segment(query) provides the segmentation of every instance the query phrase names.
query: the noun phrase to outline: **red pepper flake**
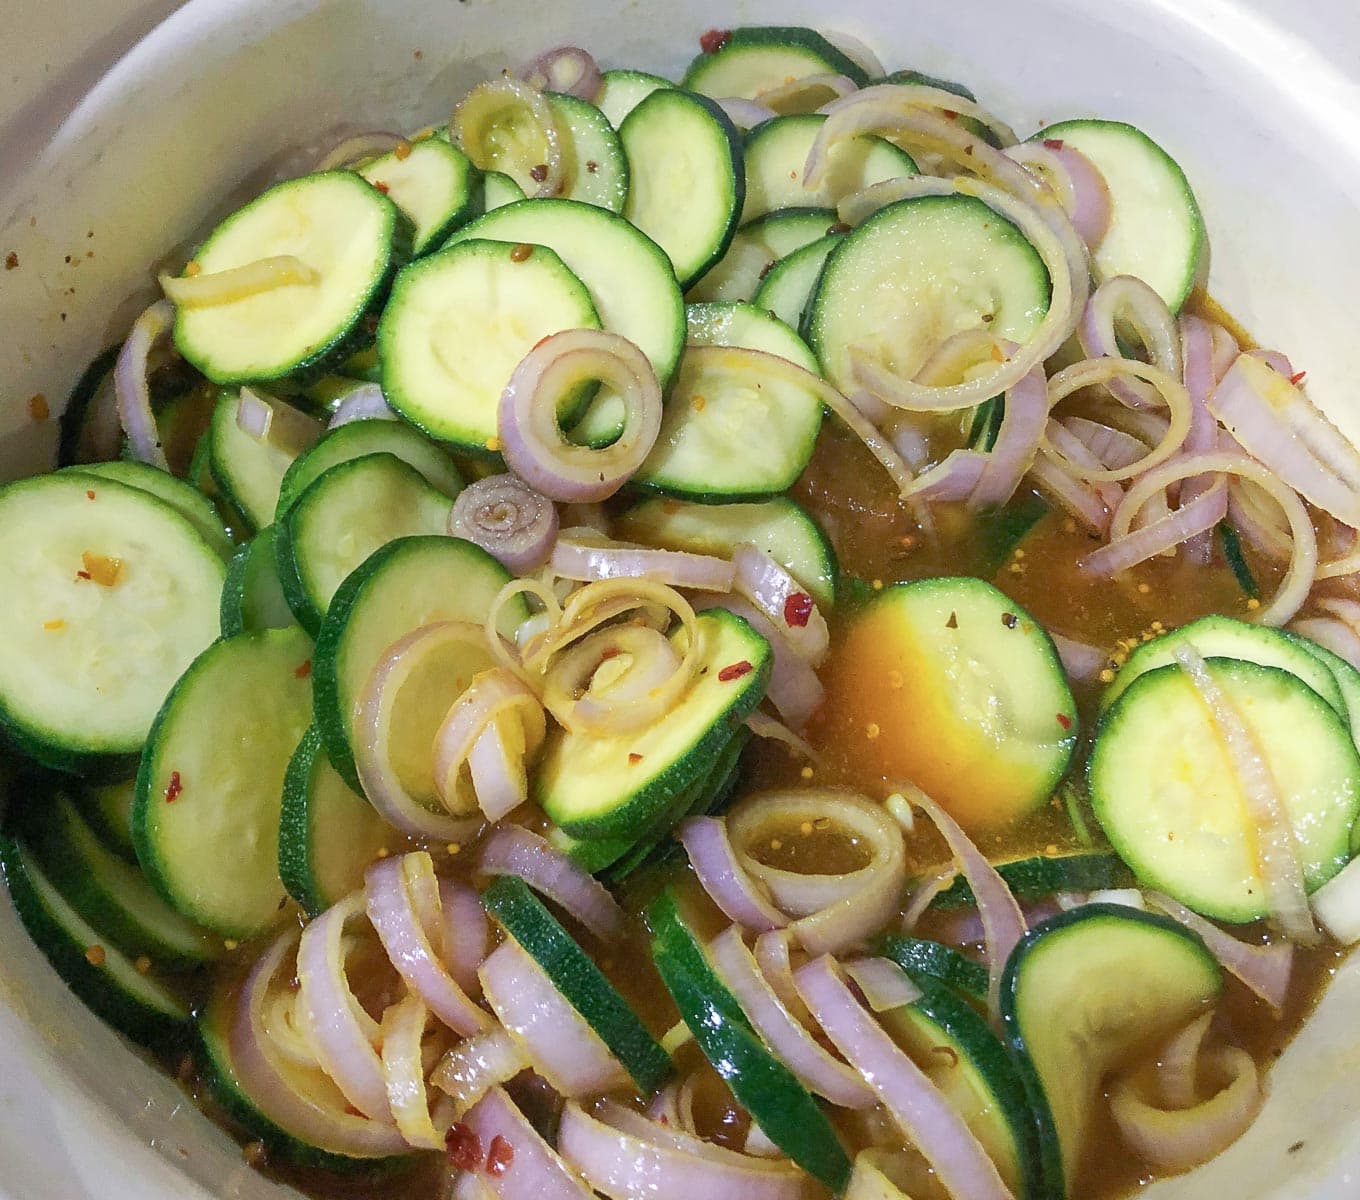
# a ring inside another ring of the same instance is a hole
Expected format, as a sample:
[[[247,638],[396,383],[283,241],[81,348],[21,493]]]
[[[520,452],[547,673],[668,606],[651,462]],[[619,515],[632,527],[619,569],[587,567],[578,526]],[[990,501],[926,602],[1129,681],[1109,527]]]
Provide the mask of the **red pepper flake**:
[[[87,581],[91,579],[91,574],[87,571],[82,569],[76,572],[76,580],[85,580]]]
[[[1057,713],[1057,721],[1064,730],[1071,730],[1073,722],[1072,717],[1064,713]]]
[[[1062,139],[1048,138],[1042,141],[1043,147],[1052,151],[1061,151],[1064,147],[1065,143]]]
[[[542,184],[546,179],[548,174],[548,168],[546,164],[542,163],[531,167],[529,171],[529,175],[534,182]]]
[[[628,761],[631,765],[635,765],[643,760],[643,755],[635,752],[630,752],[628,755]]]
[[[598,172],[599,168],[599,164],[594,160],[587,160],[586,167],[588,173],[594,174]]]
[[[948,120],[957,120],[960,115],[957,111],[945,109],[941,110]]]
[[[800,592],[795,592],[787,596],[784,604],[783,613],[785,623],[790,627],[802,628],[807,626],[815,606],[813,599],[810,595]]]
[[[10,251],[5,258],[5,270],[15,270],[19,265],[19,260],[16,252]]]
[[[31,418],[36,422],[47,421],[50,417],[50,407],[44,395],[39,393],[32,396],[29,401],[29,409]]]
[[[1295,386],[1299,386],[1305,379],[1308,371],[1304,370],[1291,375],[1289,378],[1290,383]]]
[[[482,1149],[480,1137],[464,1123],[456,1122],[449,1130],[445,1138],[447,1154],[450,1164],[456,1168],[465,1171],[475,1171],[482,1163]]]
[[[511,261],[517,263],[522,263],[528,260],[533,252],[533,244],[521,243],[514,246],[510,254]]]
[[[486,1160],[486,1173],[494,1177],[499,1177],[505,1174],[513,1161],[514,1151],[509,1142],[501,1135],[495,1135],[491,1141]]]
[[[309,658],[301,663],[295,670],[295,678],[300,679],[305,679],[311,676],[312,670],[312,660]]]
[[[418,49],[413,52],[413,58],[417,61],[423,60],[423,50]]]
[[[96,499],[96,492],[91,489],[87,489],[86,493],[87,499],[92,501]]]
[[[702,34],[699,39],[699,45],[704,54],[715,54],[726,45],[731,35],[731,30],[709,29]]]
[[[171,773],[168,784],[163,793],[164,797],[166,803],[173,803],[183,793],[183,786],[180,773],[176,770]]]
[[[374,181],[372,185],[374,188],[384,195],[388,195],[390,191],[390,187],[386,182],[380,181]]]
[[[722,668],[717,675],[720,682],[729,682],[745,676],[753,670],[752,664],[746,660],[742,660]]]
[[[1008,629],[1015,629],[1018,623],[1018,617],[1013,613],[1007,612],[1002,614],[1001,620],[1004,626]]]

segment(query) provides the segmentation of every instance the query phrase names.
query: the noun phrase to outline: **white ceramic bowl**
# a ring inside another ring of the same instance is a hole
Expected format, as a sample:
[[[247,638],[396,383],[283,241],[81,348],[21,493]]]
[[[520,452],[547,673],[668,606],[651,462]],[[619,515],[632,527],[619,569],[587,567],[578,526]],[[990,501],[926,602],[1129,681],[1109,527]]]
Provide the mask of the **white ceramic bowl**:
[[[1159,138],[1184,165],[1204,208],[1212,243],[1211,289],[1252,331],[1309,370],[1310,390],[1354,436],[1360,425],[1349,391],[1355,279],[1360,276],[1360,67],[1360,12],[1343,0],[1287,5],[1260,0],[840,0],[834,7],[808,0],[698,0],[680,7],[602,0],[193,0],[138,44],[83,100],[44,149],[33,115],[44,113],[38,53],[0,78],[0,113],[21,113],[0,135],[0,254],[17,253],[20,266],[0,276],[0,479],[42,468],[53,445],[54,425],[30,419],[29,396],[62,397],[88,357],[121,333],[151,290],[152,264],[222,211],[226,196],[281,149],[322,140],[337,127],[416,126],[443,118],[469,84],[556,42],[580,42],[607,64],[680,71],[705,27],[764,22],[832,26],[867,40],[887,62],[964,80],[1021,131],[1068,116],[1101,115],[1133,121]],[[288,1194],[242,1166],[239,1152],[174,1087],[75,1002],[30,944],[7,903],[0,904],[0,1196],[7,1200],[158,1200],[202,1196],[264,1198]],[[1156,1200],[1342,1200],[1360,1193],[1360,961],[1339,973],[1321,1007],[1272,1073],[1270,1103],[1250,1135],[1206,1169],[1149,1190]],[[20,29],[88,10],[93,22],[39,43],[104,48],[168,2],[133,0],[106,7],[76,0],[19,0]],[[29,42],[4,38],[6,56],[24,56]],[[79,82],[84,59],[54,77]]]

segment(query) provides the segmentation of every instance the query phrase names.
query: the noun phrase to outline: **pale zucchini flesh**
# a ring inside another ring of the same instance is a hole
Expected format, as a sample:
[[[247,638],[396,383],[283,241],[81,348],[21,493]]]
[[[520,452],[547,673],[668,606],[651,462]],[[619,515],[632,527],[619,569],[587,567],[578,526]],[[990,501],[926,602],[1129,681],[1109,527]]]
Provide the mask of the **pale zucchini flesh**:
[[[392,201],[353,172],[337,171],[303,177],[275,185],[217,226],[193,257],[203,275],[233,269],[267,258],[289,256],[299,259],[316,277],[314,282],[285,284],[228,302],[177,308],[173,339],[183,356],[212,381],[223,384],[276,379],[302,372],[320,372],[349,356],[369,334],[362,326],[371,307],[382,300],[394,273],[410,254],[411,224]]]
[[[336,590],[351,572],[374,552],[397,538],[445,532],[451,505],[449,498],[428,484],[421,474],[394,454],[370,454],[331,467],[310,485],[277,526],[276,549],[280,577],[288,603],[302,627],[315,634]]]
[[[592,103],[573,96],[557,93],[545,93],[553,109],[560,130],[565,129],[564,147],[569,181],[562,193],[565,198],[589,203],[616,213],[624,211],[630,187],[630,166],[617,132],[603,112]]]
[[[269,433],[263,438],[256,438],[241,428],[238,419],[240,399],[235,392],[222,393],[215,407],[206,438],[208,465],[214,482],[226,498],[246,519],[254,529],[261,529],[274,521],[282,481],[292,462],[321,437],[323,430],[319,422],[283,400],[256,394],[274,410]]]
[[[740,347],[778,355],[813,373],[819,370],[815,356],[793,329],[767,311],[745,302],[712,302],[687,305],[687,342],[693,345],[716,345]]]
[[[461,539],[444,536],[405,537],[380,548],[346,579],[335,595],[318,632],[314,661],[315,719],[331,762],[350,787],[359,788],[352,750],[356,706],[368,678],[387,648],[422,626],[438,621],[466,621],[481,625],[487,620],[493,600],[511,578],[503,566],[479,547]],[[506,604],[500,630],[508,639],[528,613],[522,598]]]
[[[565,329],[600,327],[600,318],[585,286],[551,248],[526,243],[493,242],[476,238],[459,242],[406,268],[398,277],[378,330],[384,392],[393,409],[433,438],[484,454],[497,445],[497,414],[502,393],[519,361],[542,339]],[[561,398],[560,417],[570,421],[589,393],[576,393]]]
[[[834,209],[793,209],[774,212],[739,227],[723,258],[708,271],[687,293],[691,302],[752,300],[767,274],[773,270],[777,262],[801,248],[827,235],[839,222]]]
[[[168,472],[143,463],[129,460],[115,460],[81,465],[78,473],[101,479],[109,479],[149,493],[167,504],[190,522],[203,538],[225,559],[234,553],[235,547],[227,533],[220,514],[210,499],[200,491]]]
[[[1176,663],[1144,673],[1120,697],[1102,719],[1087,771],[1093,809],[1112,845],[1144,886],[1163,891],[1205,916],[1232,923],[1246,923],[1267,916],[1269,898],[1258,860],[1257,838],[1226,743],[1188,674]],[[1293,827],[1297,856],[1309,892],[1319,887],[1343,868],[1350,857],[1350,834],[1360,807],[1360,756],[1341,717],[1295,675],[1278,668],[1224,658],[1210,658],[1206,668],[1247,725]]]
[[[645,72],[626,69],[616,69],[603,72],[601,88],[596,100],[597,105],[617,131],[624,119],[638,104],[655,90],[674,87],[670,80]]]
[[[416,256],[438,246],[454,229],[479,215],[481,207],[481,174],[460,150],[443,137],[431,136],[409,144],[404,153],[395,150],[360,167],[358,173],[396,204],[411,222],[414,230],[412,249]]]
[[[278,876],[277,853],[282,786],[289,758],[307,726],[311,703],[311,642],[299,629],[253,632],[217,642],[197,659],[171,693],[156,721],[138,775],[133,827],[139,861],[162,897],[189,919],[228,938],[245,939],[261,933],[276,919],[287,895]]]
[[[222,594],[220,620],[222,637],[230,637],[243,632],[269,628],[285,628],[297,622],[288,603],[279,577],[274,525],[269,525],[260,530],[246,545],[240,548],[229,564]]]
[[[175,680],[216,634],[217,608],[225,571],[221,557],[183,516],[147,493],[117,482],[56,473],[19,482],[0,490],[0,619],[13,642],[0,659],[0,723],[21,750],[50,767],[88,772],[124,771],[141,748],[156,713]]]

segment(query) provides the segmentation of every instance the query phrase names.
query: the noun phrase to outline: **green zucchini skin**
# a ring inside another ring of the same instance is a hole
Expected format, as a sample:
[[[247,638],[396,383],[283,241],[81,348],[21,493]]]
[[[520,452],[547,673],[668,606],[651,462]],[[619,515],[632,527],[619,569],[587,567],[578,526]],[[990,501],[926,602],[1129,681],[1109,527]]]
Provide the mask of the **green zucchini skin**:
[[[844,74],[860,88],[867,83],[867,75],[860,66],[816,31],[805,27],[781,26],[748,26],[727,30],[721,43],[713,52],[705,51],[692,61],[684,76],[683,86],[717,98],[732,96],[755,99],[763,92],[783,84],[788,79],[814,74]]]
[[[642,1095],[651,1096],[674,1070],[670,1058],[603,973],[520,877],[500,876],[483,894],[484,906],[509,935],[532,957],[570,1004],[591,1027],[634,1080]]]

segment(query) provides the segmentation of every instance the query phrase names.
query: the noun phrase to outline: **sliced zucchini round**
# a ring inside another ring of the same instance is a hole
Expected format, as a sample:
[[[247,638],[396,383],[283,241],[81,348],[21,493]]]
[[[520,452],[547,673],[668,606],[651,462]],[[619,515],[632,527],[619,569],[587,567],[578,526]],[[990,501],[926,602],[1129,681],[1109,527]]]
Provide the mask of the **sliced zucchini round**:
[[[1306,637],[1287,631],[1281,631],[1327,667],[1340,690],[1353,739],[1360,747],[1360,672],[1346,660],[1337,654]]]
[[[319,421],[284,401],[260,395],[273,411],[269,433],[263,438],[256,438],[242,429],[238,419],[240,399],[235,392],[222,394],[215,406],[205,440],[211,478],[230,504],[241,513],[255,530],[274,522],[282,479],[295,459],[321,437],[323,428]]]
[[[1036,1126],[1020,1070],[979,1012],[939,981],[919,974],[915,980],[922,993],[918,1000],[880,1014],[881,1023],[905,1053],[912,1058],[965,1121],[993,1161],[1012,1194],[1021,1200],[1040,1200],[1043,1196],[1043,1158],[1038,1141],[1046,1132]]]
[[[394,276],[411,254],[411,224],[392,201],[352,171],[333,171],[286,181],[267,190],[217,226],[193,257],[204,275],[233,269],[276,256],[295,256],[316,276],[314,282],[280,285],[227,302],[178,307],[173,338],[181,354],[211,381],[222,384],[271,380],[302,374],[319,374],[348,357],[370,334],[364,319],[381,303]]]
[[[628,338],[647,355],[664,389],[676,367],[685,336],[683,300],[665,251],[621,217],[594,206],[568,200],[533,199],[501,207],[454,234],[453,242],[476,238],[548,246],[587,287],[604,328]]]
[[[1044,1196],[1075,1195],[1090,1148],[1090,1134],[1102,1084],[1109,1071],[1126,1066],[1131,1055],[1154,1052],[1158,1044],[1217,1001],[1224,982],[1219,967],[1200,939],[1169,919],[1114,905],[1090,903],[1031,928],[1012,953],[1002,980],[1001,1007],[1004,1027],[1028,1093],[1032,1119],[1037,1120],[1044,1171]]]
[[[278,865],[280,878],[288,892],[310,916],[316,916],[363,884],[365,870],[383,851],[395,849],[403,839],[383,820],[362,795],[355,793],[332,767],[325,754],[320,733],[313,724],[303,736],[290,760],[284,780],[279,833]]]
[[[631,184],[624,216],[665,250],[683,290],[723,257],[735,232],[745,199],[745,174],[739,132],[713,100],[677,89],[658,89],[641,101],[626,117],[618,133],[631,168]]]
[[[1223,737],[1188,674],[1175,664],[1144,673],[1120,697],[1101,720],[1088,769],[1092,807],[1112,845],[1144,885],[1165,892],[1202,915],[1233,923],[1245,923],[1267,916],[1268,894],[1258,861],[1257,838]],[[1360,809],[1360,759],[1346,723],[1309,687],[1287,670],[1232,659],[1210,658],[1206,668],[1244,720],[1262,754],[1293,827],[1298,857],[1310,892],[1339,872],[1350,858],[1350,832]]]
[[[405,423],[381,418],[369,418],[349,422],[330,431],[313,447],[301,455],[290,467],[281,484],[277,511],[281,515],[287,512],[310,484],[332,466],[370,454],[381,453],[393,454],[417,470],[430,485],[452,500],[462,490],[463,482],[456,466],[446,452]]]
[[[413,1162],[415,1155],[366,1158],[353,1157],[314,1144],[287,1129],[285,1121],[269,1112],[268,1097],[250,1093],[238,1074],[231,1051],[230,1030],[235,1019],[238,990],[229,979],[217,985],[196,1020],[200,1065],[204,1080],[213,1098],[230,1120],[264,1145],[271,1156],[304,1168],[320,1169],[352,1179],[358,1174],[380,1184]],[[330,1090],[335,1086],[319,1072],[300,1068],[297,1081],[304,1096],[319,1086]]]
[[[622,1065],[644,1096],[651,1096],[672,1072],[672,1061],[609,980],[521,878],[502,875],[483,894],[484,906],[509,935],[527,952]]]
[[[336,591],[349,574],[379,548],[401,537],[443,533],[452,504],[446,495],[430,485],[416,469],[389,452],[367,455],[331,466],[305,490],[276,526],[276,549],[281,583],[290,608],[304,629],[315,635]]]
[[[750,370],[732,370],[722,358],[687,353],[668,395],[656,444],[631,481],[636,487],[709,503],[756,500],[784,493],[798,479],[812,456],[823,415],[822,398],[799,383]],[[785,346],[797,336],[786,330]],[[774,317],[759,318],[774,327]]]
[[[828,152],[826,178],[813,190],[803,185],[803,170],[817,136],[827,119],[826,115],[809,113],[771,118],[750,131],[745,142],[746,200],[742,215],[743,224],[775,210],[804,206],[833,209],[846,197],[884,180],[917,173],[917,165],[908,153],[879,136],[863,135],[838,143]]]
[[[501,395],[519,361],[543,338],[567,328],[600,328],[600,319],[587,288],[551,247],[471,238],[414,263],[399,274],[379,327],[378,342],[383,368],[383,390],[391,406],[414,425],[436,439],[486,454],[497,446],[497,415]],[[590,394],[584,390],[563,398],[558,411],[563,421],[573,420]]]
[[[620,537],[646,545],[728,557],[739,543],[750,542],[771,555],[807,589],[819,606],[828,609],[834,605],[839,568],[834,549],[816,521],[795,501],[784,495],[761,503],[722,505],[698,504],[665,498],[645,499],[620,516]]]
[[[687,342],[692,345],[716,345],[741,347],[778,355],[816,374],[818,366],[815,356],[794,330],[765,310],[744,302],[713,302],[687,305]]]
[[[259,934],[274,921],[287,897],[276,868],[282,782],[289,759],[307,725],[311,702],[309,638],[297,628],[248,633],[217,642],[197,658],[168,697],[151,731],[138,776],[132,828],[139,861],[161,896],[186,917],[226,937],[245,939]]]
[[[1175,662],[1175,649],[1190,644],[1202,657],[1240,660],[1291,672],[1314,691],[1339,715],[1347,717],[1347,708],[1335,676],[1325,663],[1294,638],[1278,630],[1211,613],[1141,645],[1131,654],[1100,698],[1100,707],[1105,712],[1143,674]]]
[[[763,1133],[797,1164],[836,1194],[841,1194],[849,1178],[852,1165],[839,1136],[815,1098],[756,1035],[735,997],[716,975],[703,944],[686,919],[675,891],[668,887],[647,908],[647,922],[652,935],[652,957],[663,982],[701,1050]]]
[[[592,204],[616,213],[624,211],[630,187],[630,166],[618,134],[606,115],[592,103],[574,96],[551,92],[545,94],[552,107],[560,130],[565,130],[564,147],[567,156],[568,182],[562,194],[566,198]]]
[[[662,88],[671,88],[676,86],[668,80],[656,75],[631,69],[617,69],[603,72],[602,85],[596,100],[598,106],[615,129],[619,128],[626,117],[640,102],[653,92]]]
[[[294,624],[296,620],[288,604],[279,577],[274,525],[269,525],[260,530],[253,539],[239,550],[229,563],[222,592],[220,618],[222,637],[232,637],[239,633],[270,628],[286,628]]]
[[[395,150],[360,167],[358,173],[398,206],[413,226],[412,253],[418,256],[438,247],[452,231],[481,213],[481,174],[464,153],[443,137],[435,135],[414,142],[403,149]]]
[[[175,680],[216,634],[218,604],[225,570],[221,557],[183,516],[145,491],[116,482],[59,473],[16,482],[0,489],[0,620],[11,641],[0,661],[0,725],[21,751],[47,766],[117,779],[129,774],[157,711]]]
[[[168,472],[140,462],[125,459],[82,465],[79,469],[80,474],[101,479],[109,479],[149,493],[164,502],[190,522],[208,544],[225,559],[230,558],[236,549],[228,536],[220,514],[211,500],[200,491]]]
[[[953,195],[910,198],[884,207],[846,236],[828,257],[810,307],[806,333],[828,379],[844,392],[856,388],[848,353],[851,346],[864,346],[900,374],[911,377],[937,343],[956,332],[985,326],[994,336],[1023,344],[1032,334],[1047,313],[1051,292],[1048,274],[1037,252],[1015,227],[974,196]]]
[[[1132,275],[1143,280],[1163,297],[1173,314],[1180,309],[1195,283],[1205,243],[1204,223],[1199,207],[1183,170],[1155,141],[1133,126],[1117,121],[1086,119],[1061,122],[1045,127],[1034,138],[1065,143],[1087,157],[1103,175],[1111,198],[1110,227],[1091,255],[1092,269],[1097,282],[1119,275]]]
[[[795,329],[802,328],[809,302],[815,290],[826,260],[842,235],[833,232],[794,251],[771,266],[754,294],[752,303],[768,310]]]
[[[479,547],[461,539],[445,536],[403,537],[378,549],[347,577],[333,597],[318,631],[313,664],[315,721],[332,764],[351,788],[360,789],[351,747],[356,704],[371,673],[389,646],[423,625],[446,619],[485,623],[493,601],[511,577],[503,566]],[[500,630],[508,638],[529,614],[522,598],[506,604]]]
[[[990,584],[971,578],[938,578],[884,588],[856,615],[822,673],[828,694],[823,709],[826,731],[839,752],[892,780],[905,778],[923,788],[969,830],[1001,829],[1047,802],[1067,768],[1078,736],[1076,707],[1062,665],[1048,635],[1031,615]]]
[[[135,779],[89,787],[78,793],[76,799],[86,820],[103,846],[130,863],[135,864],[136,859],[131,832],[131,817],[135,796]]]
[[[483,185],[484,197],[484,213],[526,199],[524,191],[517,182],[504,172],[489,171],[484,173]]]
[[[155,975],[138,972],[133,962],[84,920],[53,885],[30,850],[7,833],[0,833],[0,865],[16,910],[30,937],[69,988],[91,1011],[133,1040],[163,1050],[184,1038],[191,1018],[189,1002],[174,986]]]
[[[799,209],[772,212],[738,228],[723,258],[690,289],[688,297],[691,301],[726,301],[751,300],[763,280],[778,261],[799,249],[825,236],[838,225],[838,217],[834,209]]]
[[[715,753],[729,741],[732,730],[751,713],[763,697],[770,667],[771,648],[743,619],[717,607],[698,614],[697,623],[702,669],[691,689],[661,722],[630,733],[607,736],[553,730],[549,735],[533,781],[534,798],[554,822],[568,833],[581,838],[608,838],[637,835],[646,830],[682,792],[711,767]]]
[[[728,30],[715,51],[703,53],[693,60],[684,77],[684,86],[714,98],[735,97],[758,99],[761,94],[783,85],[790,80],[818,74],[844,74],[861,87],[868,81],[863,69],[819,33],[804,27],[751,26]]]
[[[67,794],[57,791],[39,811],[28,810],[23,816],[24,833],[49,879],[70,906],[111,943],[131,958],[148,957],[158,970],[181,968],[216,959],[224,953],[221,941],[168,906],[146,880],[141,871],[104,845]]]

